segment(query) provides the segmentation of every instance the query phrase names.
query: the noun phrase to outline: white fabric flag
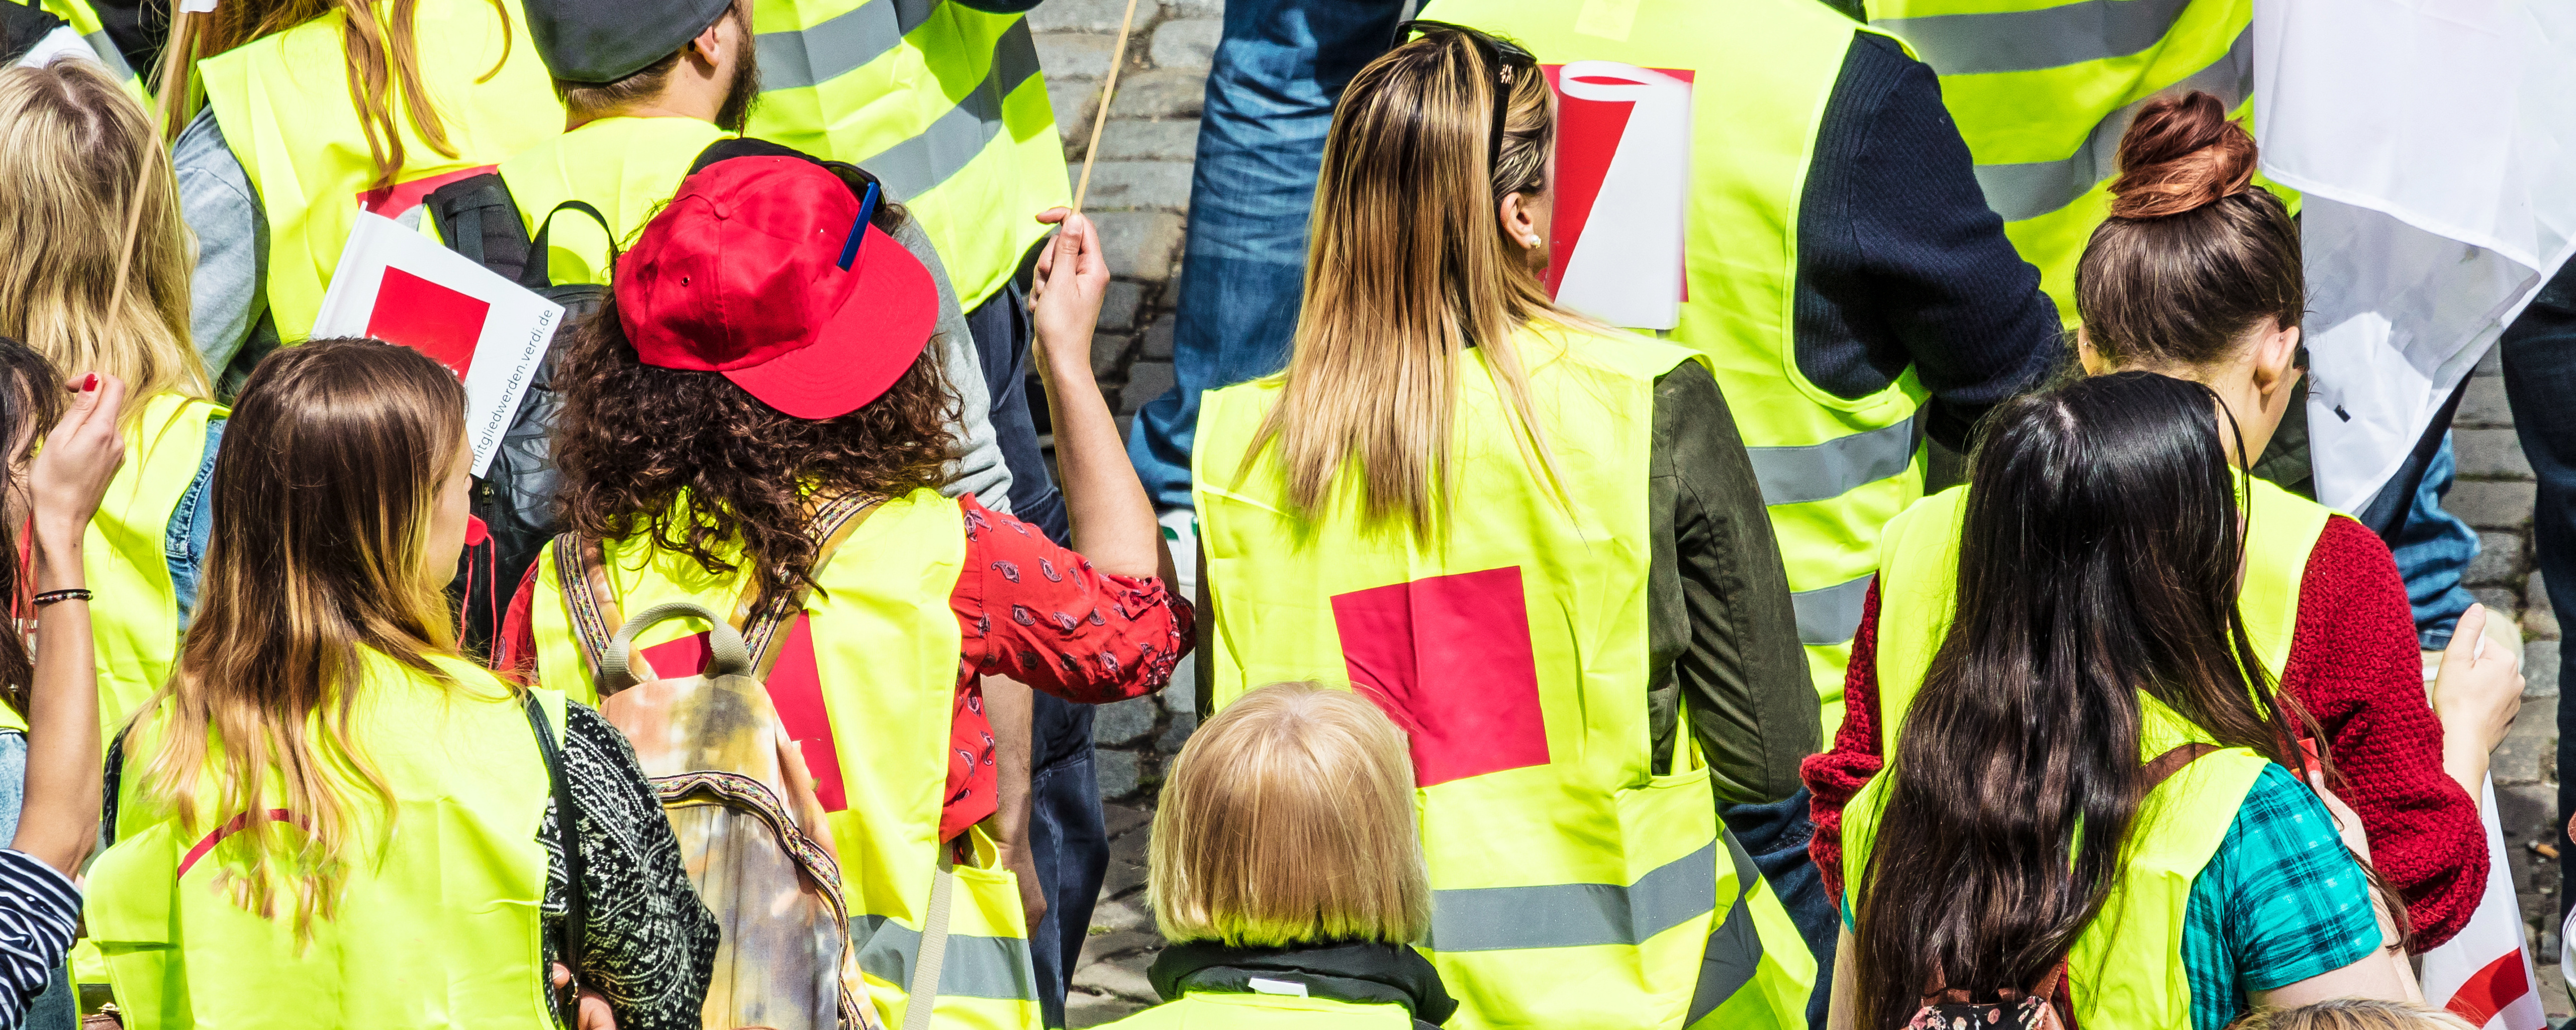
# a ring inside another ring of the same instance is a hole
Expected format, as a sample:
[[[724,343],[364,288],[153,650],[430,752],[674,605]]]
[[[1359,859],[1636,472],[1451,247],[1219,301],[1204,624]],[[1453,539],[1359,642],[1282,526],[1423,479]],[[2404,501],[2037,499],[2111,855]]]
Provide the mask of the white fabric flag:
[[[313,337],[372,336],[423,351],[453,369],[463,381],[467,396],[467,435],[473,449],[473,475],[484,475],[562,318],[564,308],[385,217],[361,211],[344,249],[314,324]]]
[[[2254,0],[2255,122],[2265,174],[2305,193],[2302,224],[2309,290],[2305,340],[2311,355],[2310,429],[2318,500],[2348,512],[2366,505],[2404,461],[2452,390],[2576,246],[2576,4],[2563,0]]]
[[[2450,941],[2422,955],[2422,986],[2426,1002],[2452,1010],[2485,1030],[2546,1030],[2547,1022],[2525,940],[2525,929],[2498,820],[2498,811],[2491,778],[2483,786],[2480,811],[2491,861],[2484,893],[2468,924]]]

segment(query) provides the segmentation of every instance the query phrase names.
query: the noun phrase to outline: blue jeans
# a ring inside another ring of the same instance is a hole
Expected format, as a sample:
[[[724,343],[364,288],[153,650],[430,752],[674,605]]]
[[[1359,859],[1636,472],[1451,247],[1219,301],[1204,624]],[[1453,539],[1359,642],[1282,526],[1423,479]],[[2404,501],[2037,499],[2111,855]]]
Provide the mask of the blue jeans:
[[[1095,767],[1092,706],[1070,702],[1039,691],[1033,693],[1030,806],[1027,842],[1048,908],[1045,917],[1029,929],[1032,958],[1038,974],[1043,1018],[1047,1027],[1065,1027],[1064,1004],[1105,876],[1109,850]]]
[[[1225,6],[1223,31],[1206,87],[1174,336],[1175,387],[1141,408],[1129,440],[1130,457],[1157,509],[1191,508],[1191,452],[1201,392],[1270,374],[1284,368],[1301,302],[1308,219],[1334,103],[1355,72],[1387,49],[1402,4],[1394,0],[1233,0]]]
[[[2421,649],[2437,651],[2447,647],[2457,620],[2476,599],[2461,585],[2466,568],[2479,552],[2479,537],[2466,523],[2440,507],[2455,478],[2455,460],[2452,439],[2447,432],[2427,469],[2393,543],[2392,554],[2408,593]]]
[[[2576,411],[2566,400],[2576,394],[2576,262],[2564,266],[2499,340],[2505,382],[2520,441],[2538,479],[2534,532],[2537,572],[2543,577],[2554,611],[2576,614]],[[2559,775],[2557,825],[2566,825],[2576,805],[2576,725],[2576,704],[2561,703],[2557,709],[2559,735],[2556,758]],[[2576,848],[2561,848],[2562,882],[2576,885]],[[2570,894],[2562,889],[2558,908],[2563,919]],[[2563,650],[2559,677],[2566,683],[2566,661]]]

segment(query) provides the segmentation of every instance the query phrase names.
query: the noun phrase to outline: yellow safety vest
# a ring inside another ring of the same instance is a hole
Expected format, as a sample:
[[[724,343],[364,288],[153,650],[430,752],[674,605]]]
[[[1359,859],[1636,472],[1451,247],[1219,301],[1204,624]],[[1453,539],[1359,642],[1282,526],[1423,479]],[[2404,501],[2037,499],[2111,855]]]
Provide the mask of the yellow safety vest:
[[[1735,418],[1770,511],[1829,740],[1841,721],[1843,676],[1876,563],[1879,528],[1922,494],[1913,418],[1926,393],[1911,369],[1882,391],[1856,399],[1838,398],[1810,382],[1797,366],[1793,338],[1798,206],[1822,113],[1859,25],[1813,0],[1434,0],[1423,14],[1515,37],[1547,64],[1595,59],[1693,72],[1692,192],[1685,236],[1687,296],[1671,338],[1706,355]]]
[[[331,1028],[552,1028],[543,982],[540,912],[548,859],[539,835],[551,783],[523,703],[486,671],[456,658],[432,659],[456,683],[444,686],[379,654],[366,653],[351,736],[388,781],[398,802],[393,830],[370,824],[350,844],[347,879],[337,918],[315,925],[309,946],[299,946],[291,919],[267,920],[234,904],[218,878],[234,862],[212,832],[186,832],[170,811],[146,811],[130,773],[119,818],[119,839],[91,867],[86,912],[88,932],[106,954],[115,994],[129,1028],[160,1030],[194,1027]],[[364,820],[378,819],[375,800],[360,785],[344,780],[339,788]],[[563,733],[564,699],[560,692],[537,692],[553,733]],[[149,724],[128,753],[129,773],[149,752]]]
[[[1923,499],[1888,525],[1879,583],[1881,606],[1875,641],[1882,755],[1892,754],[1899,722],[1893,715],[1903,712],[1926,675],[1932,655],[1948,631],[1954,604],[1958,543],[1968,488],[1963,485]],[[2237,606],[2259,663],[2277,681],[2282,677],[2293,640],[2307,559],[2334,512],[2255,477],[2246,522],[2245,568]]]
[[[1414,1022],[1405,1008],[1396,1004],[1359,1004],[1320,998],[1254,993],[1190,992],[1180,998],[1145,1010],[1105,1026],[1100,1030],[1369,1030],[1412,1030]]]
[[[616,117],[593,121],[500,163],[499,171],[531,235],[558,205],[571,200],[587,201],[610,220],[620,250],[671,199],[693,163],[708,146],[733,136],[709,122],[683,117]],[[608,283],[610,246],[597,222],[578,212],[568,211],[553,219],[548,233],[550,281],[555,285]]]
[[[39,0],[37,7],[64,20],[97,54],[100,60],[118,80],[147,105],[151,104],[151,93],[145,86],[140,75],[129,64],[111,36],[106,32],[102,21],[88,0]]]
[[[745,132],[820,157],[857,164],[882,179],[889,196],[906,204],[943,260],[964,309],[971,310],[1005,286],[1027,251],[1051,229],[1032,218],[1046,208],[1071,203],[1063,150],[1032,38],[1023,16],[982,13],[953,0],[754,0],[762,92]]]
[[[1748,857],[1717,820],[1709,773],[1684,730],[1669,775],[1654,776],[1648,717],[1647,584],[1651,553],[1647,491],[1654,381],[1692,354],[1648,339],[1585,335],[1552,326],[1518,334],[1532,399],[1554,460],[1560,494],[1529,466],[1479,349],[1461,355],[1450,459],[1458,480],[1443,546],[1419,547],[1403,531],[1373,532],[1359,520],[1356,490],[1340,491],[1330,517],[1311,522],[1292,515],[1275,449],[1237,475],[1255,430],[1282,390],[1277,376],[1211,392],[1204,397],[1192,470],[1212,608],[1200,646],[1214,648],[1210,698],[1222,706],[1253,687],[1286,680],[1356,683],[1412,735],[1422,836],[1435,895],[1433,932],[1420,944],[1461,1006],[1451,1028],[1526,1027],[1803,1027],[1814,960]]]
[[[2269,759],[2244,748],[2228,748],[2201,756],[2152,791],[2141,805],[2118,878],[2101,916],[2081,933],[2067,959],[2073,1009],[2079,1025],[2113,1027],[2189,1027],[2191,992],[2182,953],[2186,911],[2194,880],[2222,844],[2235,812]],[[1926,498],[1889,527],[1879,620],[1880,715],[1886,770],[1866,784],[1845,808],[1843,871],[1856,900],[1867,888],[1868,858],[1891,778],[1903,772],[1895,747],[1907,711],[1946,632],[1955,595],[1957,518],[1965,487]],[[2296,576],[2284,610],[2274,583],[2257,596],[2257,582],[2276,577],[2283,559],[2262,557],[2264,551],[2294,549],[2286,561],[2303,565],[2309,547],[2296,545],[2302,524],[2322,528],[2324,516],[2272,501],[2303,502],[2259,480],[2244,593],[2240,599],[2255,646],[2269,664],[2288,649],[2286,629],[2295,624]],[[2209,736],[2152,697],[2142,694],[2141,762],[2188,742],[2208,742]],[[2281,613],[2257,629],[2256,607]]]
[[[261,201],[269,229],[266,294],[280,338],[293,343],[308,337],[362,199],[373,189],[379,174],[348,88],[342,14],[333,12],[198,62],[208,103]],[[370,211],[393,218],[407,212],[438,184],[478,172],[561,133],[565,118],[516,0],[506,0],[507,22],[490,0],[419,0],[413,16],[415,53],[432,104],[458,157],[444,157],[418,135],[395,90],[387,100],[406,154],[392,193],[367,199]],[[378,3],[378,19],[393,25],[390,3]]]
[[[881,505],[853,531],[821,570],[805,611],[843,800],[826,821],[850,892],[853,941],[870,995],[889,1026],[900,1026],[942,846],[939,835],[961,636],[950,601],[966,556],[962,515],[956,503],[927,488]],[[974,830],[975,863],[958,866],[935,1018],[939,1026],[1036,1030],[1041,1022],[1024,915],[1013,874],[997,865],[990,841]],[[634,539],[605,543],[602,556],[618,607],[629,616],[666,601],[693,600],[716,612],[734,612],[746,585],[740,575],[709,575],[694,559]],[[542,682],[586,701],[597,696],[561,590],[552,547],[539,559],[531,608]],[[638,635],[638,651],[708,630],[695,620],[672,618]],[[785,675],[774,671],[769,680],[775,698]]]
[[[229,410],[211,402],[166,392],[146,399],[140,417],[123,428],[126,454],[85,534],[84,575],[97,600],[91,607],[103,741],[110,741],[128,717],[167,681],[182,637],[166,545],[168,528],[204,460],[207,422]]]
[[[2214,94],[2251,124],[2253,79],[2250,0],[1871,0],[1872,25],[1898,37],[1939,74],[1943,101],[1971,152],[1986,201],[2005,221],[2005,232],[2022,256],[2040,269],[2043,289],[2056,303],[2066,326],[2078,322],[2073,302],[2074,270],[2095,228],[2108,216],[2118,145],[2137,109],[2156,94],[2200,90]],[[2294,204],[2297,194],[2257,179]]]

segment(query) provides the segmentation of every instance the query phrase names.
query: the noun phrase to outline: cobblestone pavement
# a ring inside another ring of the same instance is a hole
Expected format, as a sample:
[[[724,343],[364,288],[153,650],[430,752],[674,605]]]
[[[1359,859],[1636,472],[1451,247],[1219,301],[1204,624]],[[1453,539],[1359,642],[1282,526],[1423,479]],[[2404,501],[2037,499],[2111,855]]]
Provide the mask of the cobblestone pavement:
[[[1223,0],[1137,0],[1136,19],[1086,204],[1100,225],[1115,275],[1093,350],[1098,379],[1124,423],[1140,405],[1172,386],[1173,313],[1204,80],[1220,33]],[[2446,506],[2479,530],[2482,552],[2467,574],[2470,587],[2491,609],[2518,617],[2528,640],[2528,690],[2516,727],[2492,759],[2503,827],[2542,973],[2542,995],[2554,1020],[2571,1009],[2555,967],[2557,927],[2546,925],[2560,889],[2554,863],[2535,860],[2533,845],[2565,842],[2554,822],[2558,624],[2529,558],[2534,483],[2514,433],[2495,357],[2479,367],[2454,422],[2460,478]],[[1164,757],[1175,753],[1195,723],[1186,685],[1159,699],[1138,699],[1105,707],[1098,715],[1099,772],[1111,836],[1112,862],[1068,1006],[1069,1024],[1084,1027],[1116,1019],[1156,1000],[1144,973],[1161,944],[1142,896],[1151,798]],[[1029,15],[1068,155],[1077,174],[1126,0],[1047,0]]]
[[[1114,277],[1094,341],[1095,372],[1124,428],[1136,409],[1172,386],[1172,318],[1205,76],[1221,27],[1222,0],[1137,0],[1135,21],[1085,205],[1100,227]],[[1188,686],[1181,684],[1161,699],[1141,698],[1103,707],[1095,719],[1098,767],[1111,841],[1111,863],[1066,1009],[1071,1027],[1094,1026],[1142,1009],[1157,1000],[1144,972],[1162,945],[1143,897],[1152,787],[1158,784],[1162,757],[1174,754],[1195,723]],[[1126,0],[1047,0],[1028,15],[1073,173],[1078,176]]]

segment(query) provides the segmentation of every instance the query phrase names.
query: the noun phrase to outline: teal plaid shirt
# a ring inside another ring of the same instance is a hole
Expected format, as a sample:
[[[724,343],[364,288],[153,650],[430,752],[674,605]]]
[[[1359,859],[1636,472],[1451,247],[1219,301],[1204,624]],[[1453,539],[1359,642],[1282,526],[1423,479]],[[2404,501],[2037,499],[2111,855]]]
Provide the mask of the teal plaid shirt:
[[[2193,1030],[2221,1030],[2249,1008],[2248,990],[2270,990],[2342,968],[2363,958],[2383,941],[2370,900],[2371,886],[2358,861],[2342,843],[2330,813],[2318,797],[2286,769],[2276,764],[2265,767],[2246,797],[2215,857],[2195,880],[2186,913],[2183,958],[2192,989]]]

